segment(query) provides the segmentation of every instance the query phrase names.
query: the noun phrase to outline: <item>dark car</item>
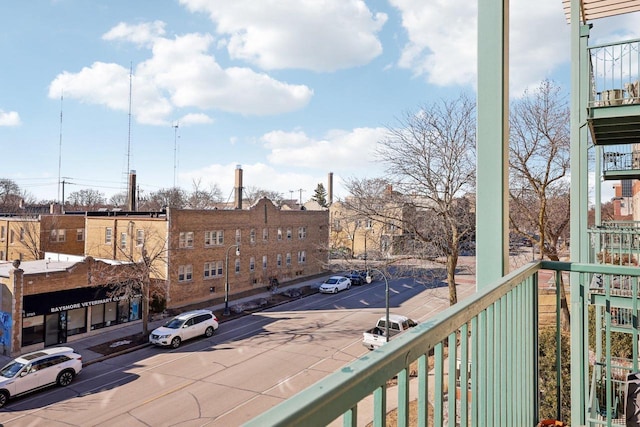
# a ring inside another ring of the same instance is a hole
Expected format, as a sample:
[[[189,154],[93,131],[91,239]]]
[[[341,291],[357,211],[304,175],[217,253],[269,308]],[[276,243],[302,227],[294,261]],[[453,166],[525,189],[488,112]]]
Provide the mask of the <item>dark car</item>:
[[[367,283],[366,280],[366,271],[351,270],[346,276],[347,277],[351,279],[352,286],[353,285],[362,285]]]

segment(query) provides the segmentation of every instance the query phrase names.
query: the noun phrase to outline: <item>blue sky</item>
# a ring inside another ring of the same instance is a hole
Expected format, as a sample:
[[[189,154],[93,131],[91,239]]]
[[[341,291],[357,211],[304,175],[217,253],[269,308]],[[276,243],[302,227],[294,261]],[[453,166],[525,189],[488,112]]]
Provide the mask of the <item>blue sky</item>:
[[[476,2],[407,0],[208,0],[36,0],[1,2],[0,11],[0,141],[4,160],[0,178],[10,178],[39,199],[58,199],[58,176],[65,177],[65,193],[93,187],[108,197],[125,189],[127,168],[136,170],[138,183],[143,194],[176,184],[190,191],[195,180],[204,188],[217,183],[226,199],[231,197],[236,164],[243,166],[245,187],[259,187],[297,198],[300,188],[305,202],[319,183],[326,185],[328,172],[334,172],[335,197],[344,196],[343,179],[379,176],[383,170],[373,153],[387,126],[395,125],[398,117],[423,105],[464,92],[475,96],[476,70]],[[569,26],[565,23],[560,0],[511,0],[511,92],[514,97],[548,77],[568,89]],[[591,41],[608,37],[608,28],[640,28],[637,16],[631,15],[596,23]],[[129,133],[130,67],[132,119]],[[624,36],[639,37],[630,30]]]

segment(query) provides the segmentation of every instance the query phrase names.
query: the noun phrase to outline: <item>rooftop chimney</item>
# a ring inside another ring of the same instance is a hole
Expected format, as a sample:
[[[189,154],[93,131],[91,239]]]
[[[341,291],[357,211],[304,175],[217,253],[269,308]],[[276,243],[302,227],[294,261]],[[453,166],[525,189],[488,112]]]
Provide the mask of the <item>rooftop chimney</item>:
[[[133,212],[137,210],[136,201],[136,171],[132,169],[129,174],[129,178],[127,198],[127,211]]]
[[[333,173],[329,171],[328,176],[328,190],[327,188],[328,196],[327,200],[329,207],[333,202]]]
[[[242,209],[242,202],[243,194],[242,196],[243,182],[243,172],[241,166],[237,164],[235,174],[235,204],[234,209]]]

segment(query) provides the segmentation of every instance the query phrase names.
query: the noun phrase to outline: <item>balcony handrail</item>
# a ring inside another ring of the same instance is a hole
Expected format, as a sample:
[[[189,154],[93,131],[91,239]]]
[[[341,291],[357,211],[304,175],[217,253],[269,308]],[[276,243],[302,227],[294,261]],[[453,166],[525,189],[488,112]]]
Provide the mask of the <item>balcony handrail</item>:
[[[365,399],[373,398],[373,421],[383,425],[386,412],[387,380],[398,376],[398,419],[406,422],[409,397],[408,366],[417,360],[419,399],[423,423],[426,416],[427,382],[426,356],[435,348],[434,401],[434,425],[442,425],[444,413],[454,417],[459,416],[464,425],[470,418],[476,422],[491,424],[498,419],[507,421],[507,425],[536,425],[539,410],[537,348],[538,319],[537,315],[538,275],[541,270],[555,271],[555,282],[561,279],[563,272],[580,273],[582,286],[588,287],[592,274],[640,276],[640,269],[628,266],[548,261],[535,261],[524,266],[426,321],[378,349],[361,357],[248,422],[245,426],[325,426],[342,416],[344,426],[357,426],[358,405]],[[445,398],[445,384],[452,390],[463,377],[468,379],[469,397],[451,397]],[[441,346],[449,340],[449,373],[460,369],[459,375],[449,375],[446,383],[442,369],[445,357]],[[466,340],[455,340],[461,336],[471,336],[471,346],[465,351]],[[488,344],[477,338],[473,334],[491,337]],[[500,376],[506,365],[511,369],[509,377]],[[559,309],[560,293],[556,290],[556,314]],[[563,407],[557,384],[558,411]],[[561,354],[560,340],[558,340],[556,354]],[[518,373],[516,382],[512,377],[514,373]],[[463,360],[458,362],[458,350]],[[464,369],[474,365],[478,369]],[[510,329],[513,322],[520,324]],[[456,404],[460,412],[456,416]],[[486,377],[496,380],[487,382]]]
[[[407,367],[407,364],[414,361],[447,339],[451,334],[469,322],[490,306],[538,272],[543,264],[539,261],[534,261],[509,274],[500,280],[439,313],[432,318],[416,326],[394,340],[358,359],[250,421],[244,426],[325,426],[341,415],[353,409],[357,403],[369,396],[385,384],[387,380]],[[536,394],[532,389],[531,398]]]
[[[600,44],[590,45],[587,47],[589,50],[620,45],[621,45],[633,43],[640,42],[640,38],[635,38],[637,39],[630,39],[622,41],[610,42],[602,43]]]

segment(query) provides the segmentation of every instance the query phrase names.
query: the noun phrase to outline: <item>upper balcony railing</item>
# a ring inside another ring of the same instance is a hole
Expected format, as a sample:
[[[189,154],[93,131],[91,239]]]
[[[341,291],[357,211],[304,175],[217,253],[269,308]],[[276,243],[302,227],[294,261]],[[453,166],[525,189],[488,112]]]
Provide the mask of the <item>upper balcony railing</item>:
[[[621,222],[609,223],[597,228],[590,228],[588,231],[590,238],[591,253],[590,258],[590,262],[599,264],[632,265],[637,266],[640,259],[640,222],[631,221]]]
[[[621,42],[589,46],[591,87],[589,106],[596,107],[640,103],[640,39]]]
[[[614,145],[606,146],[603,150],[603,157],[602,170],[605,179],[638,179],[640,172],[640,152],[638,144],[626,144],[624,145]]]

